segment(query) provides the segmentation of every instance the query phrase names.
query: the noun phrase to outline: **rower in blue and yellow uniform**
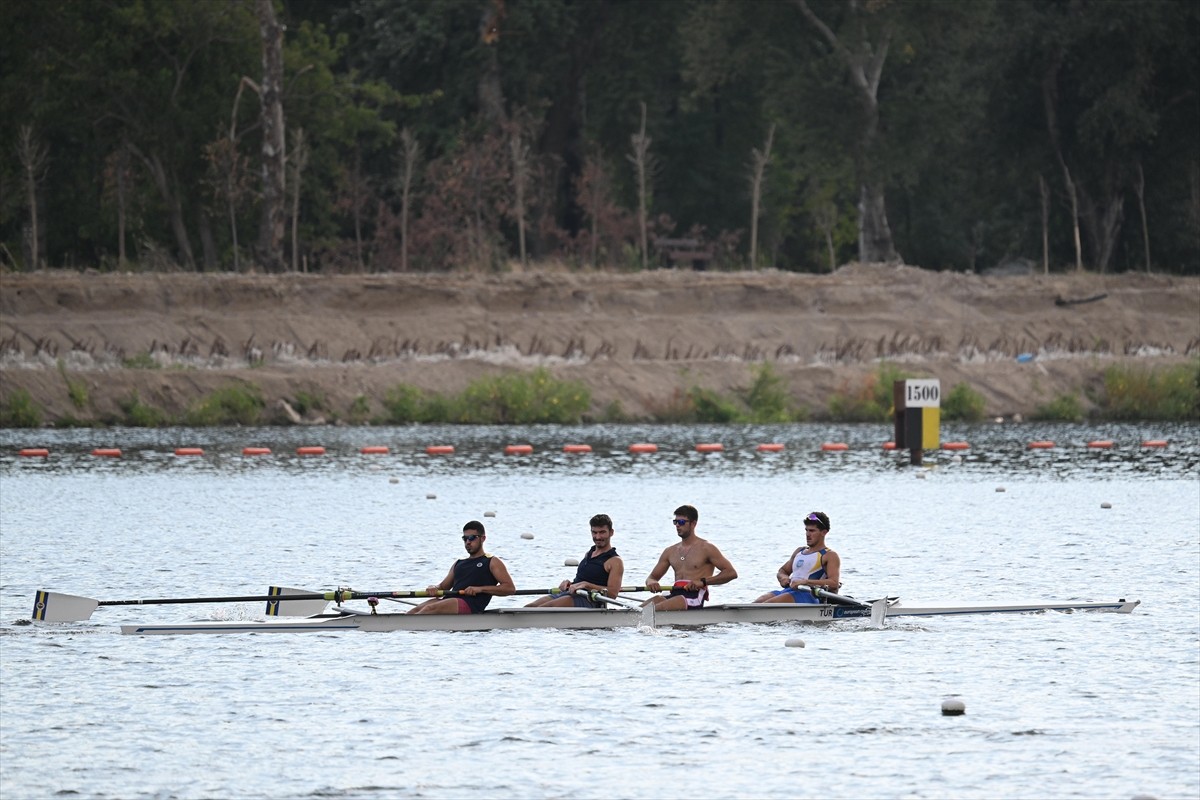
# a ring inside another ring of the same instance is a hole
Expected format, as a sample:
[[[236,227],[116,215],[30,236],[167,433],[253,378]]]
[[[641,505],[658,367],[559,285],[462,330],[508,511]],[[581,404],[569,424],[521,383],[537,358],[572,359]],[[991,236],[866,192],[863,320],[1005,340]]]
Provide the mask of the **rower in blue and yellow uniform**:
[[[824,512],[812,512],[804,518],[806,545],[795,550],[790,558],[777,570],[777,578],[782,588],[765,594],[753,602],[760,603],[782,603],[786,602],[814,604],[821,602],[813,592],[814,587],[837,593],[840,587],[840,558],[837,553],[825,546],[825,539],[830,527],[829,517]]]
[[[573,581],[564,580],[560,583],[558,591],[529,603],[528,607],[602,607],[606,604],[601,600],[595,600],[576,594],[579,589],[601,593],[614,598],[620,590],[623,579],[623,561],[610,542],[614,532],[611,519],[607,514],[596,514],[589,522],[593,545],[579,564]]]

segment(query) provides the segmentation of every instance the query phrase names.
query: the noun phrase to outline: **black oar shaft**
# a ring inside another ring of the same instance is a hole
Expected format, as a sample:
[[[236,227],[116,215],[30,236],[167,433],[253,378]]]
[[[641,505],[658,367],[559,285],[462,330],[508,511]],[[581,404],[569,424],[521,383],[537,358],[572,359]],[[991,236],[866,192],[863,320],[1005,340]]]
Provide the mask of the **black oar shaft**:
[[[346,588],[327,592],[307,592],[288,594],[230,596],[179,598],[161,598],[106,600],[97,601],[99,606],[224,603],[247,602],[275,602],[309,600],[323,600],[339,603],[351,600],[364,600],[372,597],[381,598],[425,598],[462,596],[461,592],[446,590],[434,592],[417,590],[356,591]],[[547,589],[516,589],[512,595],[542,595],[555,593],[560,590],[556,587]],[[645,591],[645,587],[622,587],[621,592]]]

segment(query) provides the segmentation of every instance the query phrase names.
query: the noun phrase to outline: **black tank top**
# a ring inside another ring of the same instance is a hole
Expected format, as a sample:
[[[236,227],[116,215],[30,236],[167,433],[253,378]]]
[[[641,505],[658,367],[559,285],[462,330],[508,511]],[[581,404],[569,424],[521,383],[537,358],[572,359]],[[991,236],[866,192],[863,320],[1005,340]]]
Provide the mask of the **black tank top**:
[[[608,575],[605,569],[605,564],[609,559],[618,555],[614,547],[597,557],[591,556],[594,548],[589,550],[578,566],[575,582],[588,582],[601,586],[606,586],[608,582]]]
[[[454,579],[451,590],[460,590],[470,586],[493,586],[499,583],[492,574],[490,568],[491,555],[484,554],[477,557],[461,559],[456,562],[454,568]],[[494,595],[488,594],[461,597],[468,605],[473,613],[479,613],[485,610]]]

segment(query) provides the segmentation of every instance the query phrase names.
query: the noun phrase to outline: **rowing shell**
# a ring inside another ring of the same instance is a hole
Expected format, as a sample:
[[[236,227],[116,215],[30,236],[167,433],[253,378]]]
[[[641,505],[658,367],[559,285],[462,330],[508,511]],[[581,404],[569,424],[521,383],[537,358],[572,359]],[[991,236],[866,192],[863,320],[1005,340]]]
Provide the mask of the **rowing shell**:
[[[587,609],[581,608],[513,608],[489,610],[479,614],[457,615],[423,615],[407,613],[368,614],[342,610],[293,620],[187,622],[172,624],[121,625],[122,633],[138,635],[329,632],[351,630],[375,632],[408,631],[479,631],[538,628],[573,629],[600,629],[638,627],[644,621],[640,611],[624,608]],[[905,607],[896,602],[877,600],[863,607],[821,604],[740,604],[718,605],[683,611],[657,611],[654,616],[655,626],[692,627],[729,623],[818,623],[843,619],[921,617],[1003,614],[1051,611],[1103,611],[1129,614],[1140,602],[1121,600],[1114,602],[1075,602],[1008,605],[982,605],[947,607]]]

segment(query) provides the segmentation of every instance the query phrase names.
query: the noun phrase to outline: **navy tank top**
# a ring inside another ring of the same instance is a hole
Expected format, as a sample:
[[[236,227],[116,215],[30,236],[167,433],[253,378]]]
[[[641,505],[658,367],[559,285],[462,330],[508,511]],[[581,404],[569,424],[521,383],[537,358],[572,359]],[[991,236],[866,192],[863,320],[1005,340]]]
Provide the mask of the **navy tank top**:
[[[451,589],[456,591],[472,586],[493,586],[499,583],[492,574],[490,568],[491,555],[484,554],[477,557],[457,560],[454,566],[454,579]],[[485,610],[494,595],[488,594],[473,595],[459,598],[467,603],[473,613],[479,613]]]
[[[574,582],[587,582],[602,586],[606,586],[608,582],[608,575],[605,569],[605,564],[609,559],[618,555],[616,548],[611,548],[603,554],[597,557],[591,556],[594,548],[589,550],[578,566]]]

